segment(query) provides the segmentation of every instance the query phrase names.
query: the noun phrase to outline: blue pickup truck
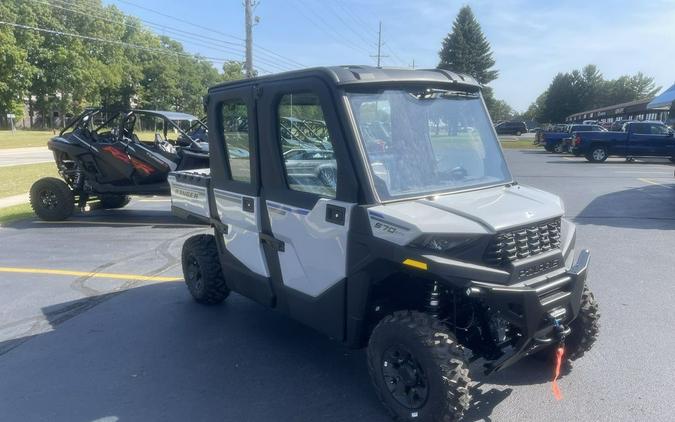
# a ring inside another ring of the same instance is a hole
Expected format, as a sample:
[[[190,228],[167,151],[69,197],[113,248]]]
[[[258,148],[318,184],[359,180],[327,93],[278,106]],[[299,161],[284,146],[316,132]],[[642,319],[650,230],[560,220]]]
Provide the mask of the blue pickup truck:
[[[561,153],[566,152],[566,146],[565,139],[569,138],[573,138],[575,133],[581,131],[589,131],[596,132],[605,131],[605,129],[598,125],[586,124],[570,124],[572,125],[567,125],[564,131],[556,132],[543,132],[543,144],[546,151],[550,152]],[[569,141],[566,145],[570,145]]]
[[[619,156],[629,158],[635,157],[654,156],[668,157],[675,162],[675,139],[673,135],[673,130],[661,122],[641,121],[643,122],[628,122],[623,125],[622,131],[596,132],[588,131],[576,132],[573,142],[572,151],[575,155],[584,156],[589,162],[603,162],[610,156]]]

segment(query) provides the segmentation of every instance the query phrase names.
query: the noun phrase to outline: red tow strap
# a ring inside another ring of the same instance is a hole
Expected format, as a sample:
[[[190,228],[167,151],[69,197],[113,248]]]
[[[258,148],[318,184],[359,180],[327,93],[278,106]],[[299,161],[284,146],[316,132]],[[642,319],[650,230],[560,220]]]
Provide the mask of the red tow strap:
[[[561,392],[557,383],[557,379],[559,378],[563,355],[564,355],[564,348],[565,347],[561,346],[556,349],[556,357],[554,377],[552,381],[552,391],[554,396],[556,400],[560,401],[563,397]]]

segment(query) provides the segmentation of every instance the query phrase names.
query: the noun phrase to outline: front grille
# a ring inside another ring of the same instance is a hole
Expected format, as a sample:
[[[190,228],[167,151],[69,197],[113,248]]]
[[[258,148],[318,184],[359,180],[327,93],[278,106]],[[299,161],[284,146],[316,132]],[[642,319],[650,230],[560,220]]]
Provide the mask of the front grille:
[[[536,224],[498,233],[488,246],[484,255],[484,260],[488,265],[495,266],[502,266],[514,261],[532,256],[554,249],[560,248],[561,234],[561,218],[542,222]]]

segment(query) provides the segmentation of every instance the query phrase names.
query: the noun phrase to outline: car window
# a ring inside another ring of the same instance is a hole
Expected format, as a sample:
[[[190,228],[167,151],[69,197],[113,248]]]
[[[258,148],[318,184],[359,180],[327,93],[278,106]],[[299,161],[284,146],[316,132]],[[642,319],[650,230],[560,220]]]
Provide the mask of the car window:
[[[635,123],[631,124],[630,130],[635,134],[649,134],[651,131],[649,125],[641,123]]]
[[[243,99],[233,99],[224,101],[220,106],[221,112],[223,136],[227,153],[231,176],[232,180],[250,183],[251,179],[250,154],[250,140],[248,124],[248,107]]]
[[[278,141],[281,148],[284,162],[284,169],[288,187],[293,190],[316,194],[324,197],[335,198],[337,187],[337,176],[338,168],[333,152],[333,148],[318,95],[311,93],[291,93],[283,96],[278,105]]]
[[[668,134],[668,130],[666,126],[665,125],[655,124],[651,124],[650,126],[651,130],[651,134],[661,135],[665,135]]]

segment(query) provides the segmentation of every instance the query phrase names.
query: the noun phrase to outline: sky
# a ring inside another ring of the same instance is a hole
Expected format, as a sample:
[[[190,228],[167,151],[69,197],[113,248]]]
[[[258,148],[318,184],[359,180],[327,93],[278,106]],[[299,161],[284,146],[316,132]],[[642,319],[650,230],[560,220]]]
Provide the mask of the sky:
[[[491,83],[497,97],[522,112],[544,91],[556,74],[582,68],[586,64],[596,64],[605,77],[611,79],[640,71],[655,78],[656,84],[666,89],[675,82],[675,0],[608,0],[602,1],[480,0],[476,1],[426,0],[259,0],[255,13],[260,19],[253,32],[254,46],[254,64],[264,73],[311,66],[349,64],[375,64],[378,22],[382,21],[383,66],[397,66],[429,68],[438,65],[438,53],[443,39],[451,29],[459,8],[466,4],[471,7],[491,45],[499,78]],[[104,0],[104,4],[114,4],[122,10],[154,24],[153,31],[179,39],[188,51],[221,60],[243,60],[244,11],[241,0]]]

